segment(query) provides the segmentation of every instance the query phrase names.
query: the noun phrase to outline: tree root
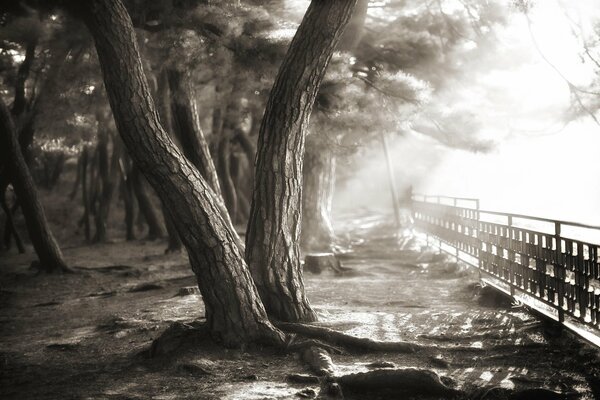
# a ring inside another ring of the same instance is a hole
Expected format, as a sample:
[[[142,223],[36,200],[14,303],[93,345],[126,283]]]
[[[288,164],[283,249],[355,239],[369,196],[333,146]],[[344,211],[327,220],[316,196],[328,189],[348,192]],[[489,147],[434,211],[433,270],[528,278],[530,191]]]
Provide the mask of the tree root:
[[[383,369],[360,373],[345,375],[336,379],[344,391],[388,394],[392,397],[400,395],[407,396],[440,396],[444,398],[454,398],[462,392],[452,388],[444,384],[436,372],[425,369],[407,368],[405,369]]]
[[[339,347],[333,346],[322,341],[313,339],[297,339],[297,336],[294,334],[287,334],[288,340],[284,349],[289,352],[298,351],[296,352],[301,352],[311,347],[318,347],[323,349],[331,353],[336,354],[343,354],[343,351]]]
[[[424,348],[423,346],[413,343],[400,341],[398,342],[385,342],[364,338],[360,338],[320,326],[296,323],[289,323],[279,322],[274,324],[281,330],[298,334],[308,337],[325,341],[337,346],[364,351],[373,352],[383,352],[414,353]]]
[[[206,340],[210,340],[210,336],[208,327],[205,323],[197,322],[187,324],[185,323],[175,322],[166,329],[159,337],[154,340],[149,349],[142,353],[148,358],[167,357],[176,354],[180,348],[186,347],[190,345],[194,345]]]
[[[326,350],[319,347],[311,346],[302,351],[301,355],[303,361],[307,363],[310,368],[316,375],[321,376],[330,377],[334,375],[335,371],[335,366],[332,359]]]

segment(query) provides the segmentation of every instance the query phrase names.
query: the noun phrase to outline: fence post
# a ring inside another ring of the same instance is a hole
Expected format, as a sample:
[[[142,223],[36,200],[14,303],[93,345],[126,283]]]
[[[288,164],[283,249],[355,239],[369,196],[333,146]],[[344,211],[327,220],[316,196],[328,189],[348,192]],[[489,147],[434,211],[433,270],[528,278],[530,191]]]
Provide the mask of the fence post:
[[[480,220],[480,203],[479,199],[475,199],[476,211],[476,237],[478,245],[477,255],[478,261],[478,266],[479,280],[481,281],[482,273],[481,275],[482,265],[481,255],[482,249],[482,241],[480,238],[480,227],[481,229]]]
[[[561,262],[562,247],[561,242],[561,226],[560,222],[555,222],[555,235],[554,235],[556,243],[555,256],[556,261],[553,265],[554,269],[554,273],[557,284],[558,302],[558,314],[559,322],[564,322],[564,288],[565,272],[564,267]]]
[[[514,271],[515,255],[513,249],[512,231],[513,223],[513,217],[509,214],[507,224],[508,222],[508,249],[507,254],[508,252],[509,270],[509,278],[510,284],[509,282],[511,296],[515,296],[514,279]]]

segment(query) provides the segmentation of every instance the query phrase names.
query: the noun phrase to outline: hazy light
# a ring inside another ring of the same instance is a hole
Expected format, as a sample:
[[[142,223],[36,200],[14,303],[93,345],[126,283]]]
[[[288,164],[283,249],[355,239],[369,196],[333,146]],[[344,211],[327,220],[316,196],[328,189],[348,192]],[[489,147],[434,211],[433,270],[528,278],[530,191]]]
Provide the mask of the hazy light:
[[[568,85],[540,55],[533,44],[525,16],[516,14],[507,28],[498,28],[498,39],[503,47],[503,56],[514,54],[514,59],[498,59],[497,68],[492,60],[488,71],[478,71],[476,80],[449,89],[441,100],[449,109],[473,110],[482,121],[482,129],[477,135],[497,143],[490,155],[450,149],[425,136],[408,133],[401,137],[390,133],[396,173],[400,188],[413,184],[416,192],[480,198],[482,208],[600,225],[600,186],[597,182],[600,175],[600,164],[597,160],[600,149],[600,128],[587,116],[565,125],[564,114],[571,103]],[[581,62],[582,43],[575,35],[558,1],[537,1],[530,15],[533,35],[545,57],[574,84],[584,87],[595,78],[592,66]],[[336,204],[343,208],[347,201],[355,207],[363,206],[380,208],[391,212],[386,172],[380,143],[375,143],[362,157],[362,169],[336,193]],[[565,2],[573,18],[579,19],[583,30],[590,33],[595,18],[600,19],[600,3],[582,0],[575,2]],[[478,68],[477,62],[464,68]]]

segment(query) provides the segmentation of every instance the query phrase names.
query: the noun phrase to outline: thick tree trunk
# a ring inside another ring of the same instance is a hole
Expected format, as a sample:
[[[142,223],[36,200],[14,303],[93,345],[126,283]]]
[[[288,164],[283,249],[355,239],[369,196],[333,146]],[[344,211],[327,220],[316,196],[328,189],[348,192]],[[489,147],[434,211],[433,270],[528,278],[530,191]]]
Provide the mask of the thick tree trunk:
[[[303,175],[304,176],[302,206],[303,211],[302,220],[301,244],[304,249],[312,251],[331,251],[335,237],[331,221],[331,211],[335,180],[335,157],[327,145],[315,143],[311,145],[310,140],[305,153]]]
[[[34,183],[20,148],[15,127],[8,108],[0,97],[0,148],[4,150],[2,156],[7,162],[8,172],[24,216],[31,241],[39,258],[41,268],[46,271],[51,272],[68,270],[60,249],[49,227],[44,210],[39,199]]]
[[[217,197],[207,182],[176,146],[161,125],[143,71],[132,23],[121,1],[92,0],[85,3],[84,17],[94,39],[110,102],[120,134],[136,165],[144,172],[168,210],[186,247],[205,304],[207,324],[214,337],[229,346],[237,346],[249,341],[263,341],[279,344],[283,343],[283,334],[270,324],[240,250],[241,244]]]
[[[313,321],[316,317],[305,295],[300,259],[299,243],[300,237],[302,174],[305,134],[314,101],[328,64],[345,26],[350,18],[357,0],[313,0],[292,42],[280,69],[270,96],[259,133],[254,193],[246,241],[246,257],[266,308],[270,316],[285,321]]]

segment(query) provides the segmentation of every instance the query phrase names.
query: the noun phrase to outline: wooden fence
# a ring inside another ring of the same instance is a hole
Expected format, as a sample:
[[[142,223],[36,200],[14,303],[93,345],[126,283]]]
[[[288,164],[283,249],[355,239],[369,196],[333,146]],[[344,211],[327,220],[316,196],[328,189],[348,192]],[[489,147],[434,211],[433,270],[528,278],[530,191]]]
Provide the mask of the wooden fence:
[[[600,227],[571,222],[534,217],[523,215],[481,210],[477,199],[436,196],[413,195],[413,210],[416,227],[428,235],[440,249],[479,269],[483,281],[512,296],[517,300],[553,319],[557,320],[589,341],[600,347],[600,238]]]

